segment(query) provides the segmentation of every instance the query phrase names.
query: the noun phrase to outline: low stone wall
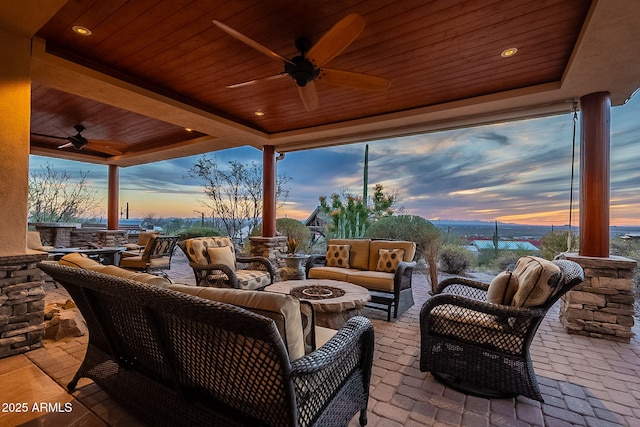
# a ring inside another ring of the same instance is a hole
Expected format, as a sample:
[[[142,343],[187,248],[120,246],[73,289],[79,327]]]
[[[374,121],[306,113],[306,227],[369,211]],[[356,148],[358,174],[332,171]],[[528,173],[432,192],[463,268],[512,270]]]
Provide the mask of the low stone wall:
[[[26,254],[24,255],[0,256],[0,358],[22,353],[37,348],[41,346],[45,328],[44,320],[45,294],[43,286],[42,273],[35,265],[40,261],[47,258],[47,254]]]
[[[128,243],[128,232],[125,230],[102,230],[80,229],[75,229],[71,231],[70,240],[70,247],[86,247],[90,244],[95,244],[104,247],[110,247],[123,246]]]
[[[560,319],[568,333],[583,335],[623,342],[629,342],[632,335],[631,329],[634,324],[633,272],[637,263],[633,260],[621,257],[596,258],[568,254],[567,259],[577,262],[583,267],[585,275],[585,281],[563,296],[560,314]]]

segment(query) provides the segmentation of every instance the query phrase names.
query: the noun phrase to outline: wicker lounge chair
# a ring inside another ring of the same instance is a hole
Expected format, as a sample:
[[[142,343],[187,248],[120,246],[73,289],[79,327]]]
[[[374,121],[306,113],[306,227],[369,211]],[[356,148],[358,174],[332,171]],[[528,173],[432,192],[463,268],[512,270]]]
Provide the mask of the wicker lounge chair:
[[[285,345],[274,320],[236,306],[208,300],[172,290],[83,269],[42,262],[38,266],[61,283],[81,310],[89,329],[88,349],[80,368],[67,387],[72,392],[81,376],[91,378],[116,401],[151,426],[345,426],[360,411],[360,424],[365,426],[374,346],[374,332],[370,321],[363,317],[354,317],[320,348],[294,360],[290,359]]]
[[[420,315],[421,345],[420,370],[431,372],[435,378],[454,389],[465,393],[488,398],[501,398],[521,395],[543,402],[530,356],[530,347],[535,334],[548,309],[565,293],[584,280],[582,268],[575,262],[564,260],[551,261],[559,273],[549,276],[543,276],[539,283],[548,284],[549,295],[539,304],[526,306],[527,295],[520,295],[519,303],[515,305],[516,297],[512,291],[513,305],[505,305],[487,301],[487,296],[493,291],[488,284],[462,278],[446,279],[439,284],[434,296],[423,305]],[[514,277],[525,262],[524,258],[531,258],[538,262],[535,257],[522,257],[513,273]],[[510,280],[506,274],[494,279],[491,286],[503,279]],[[531,291],[531,295],[542,296],[536,291]],[[523,289],[522,281],[516,289]]]
[[[179,241],[178,245],[186,255],[194,272],[197,286],[204,286],[259,290],[273,283],[275,276],[275,269],[268,258],[257,256],[246,256],[236,255],[232,240],[228,237],[201,237]]]
[[[156,271],[168,278],[164,270],[170,270],[172,256],[177,242],[177,237],[173,236],[160,236],[156,234],[151,234],[143,251],[140,255],[124,256],[120,261],[119,266],[123,268],[150,273]]]

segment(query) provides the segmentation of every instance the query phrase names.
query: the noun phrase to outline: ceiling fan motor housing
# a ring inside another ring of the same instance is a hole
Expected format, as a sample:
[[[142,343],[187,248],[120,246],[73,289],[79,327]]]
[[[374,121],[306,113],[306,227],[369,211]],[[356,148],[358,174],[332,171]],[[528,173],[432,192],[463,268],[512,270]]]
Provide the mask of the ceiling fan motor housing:
[[[312,63],[308,59],[303,56],[296,56],[290,61],[294,64],[285,63],[285,71],[291,78],[295,80],[298,86],[303,87],[316,78],[320,74],[320,69],[316,69]]]

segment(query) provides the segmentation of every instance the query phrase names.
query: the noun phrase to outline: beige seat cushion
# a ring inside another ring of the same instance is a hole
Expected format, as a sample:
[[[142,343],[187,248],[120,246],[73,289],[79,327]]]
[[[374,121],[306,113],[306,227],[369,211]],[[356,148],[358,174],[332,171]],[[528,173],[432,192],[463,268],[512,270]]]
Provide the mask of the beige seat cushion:
[[[394,273],[374,271],[358,271],[349,274],[347,282],[361,286],[367,289],[371,290],[387,292],[394,292]]]
[[[407,262],[411,262],[415,255],[416,249],[416,245],[414,242],[406,241],[393,241],[375,240],[371,242],[370,249],[370,258],[367,269],[373,271],[375,271],[377,267],[380,255],[380,249],[404,249],[403,261]]]
[[[41,234],[37,231],[27,231],[27,249],[43,251],[49,250],[55,248],[52,246],[46,246],[42,244],[41,239]]]
[[[295,360],[305,355],[301,315],[299,302],[296,298],[286,294],[245,290],[202,287],[197,287],[185,285],[168,285],[168,289],[185,293],[214,301],[221,302],[238,306],[273,319],[279,331],[288,350],[290,359]]]
[[[337,267],[314,267],[309,270],[307,276],[310,279],[327,279],[341,281],[348,281],[348,278],[351,273],[359,272],[361,270],[353,269],[349,269]]]
[[[349,264],[350,268],[363,270],[367,270],[369,265],[369,248],[371,241],[370,239],[330,239],[329,245],[350,245],[349,258]]]
[[[138,272],[129,270],[112,265],[102,266],[99,272],[101,273],[136,281],[161,287],[165,287],[171,284],[171,281],[164,277],[142,272]]]
[[[124,268],[130,268],[142,270],[147,268],[147,260],[145,260],[143,256],[134,256],[122,258],[119,265]],[[153,269],[170,268],[170,262],[169,258],[152,258],[148,260],[148,264],[149,269]]]
[[[512,274],[518,279],[518,288],[512,300],[512,305],[516,307],[531,307],[540,305],[545,303],[550,296],[554,293],[562,277],[562,273],[559,267],[552,262],[542,258],[531,256],[520,257]]]
[[[65,255],[58,261],[60,265],[64,265],[73,267],[89,269],[90,270],[98,271],[104,266],[97,261],[90,258],[85,254],[74,252]]]
[[[522,351],[523,339],[521,334],[511,334],[507,322],[499,322],[496,316],[491,315],[466,308],[448,304],[444,304],[434,308],[430,314],[430,327],[433,331],[446,336],[454,336],[464,341],[491,346],[513,354],[518,354]]]
[[[236,275],[240,289],[244,289],[253,290],[257,289],[262,288],[269,285],[271,280],[269,271],[259,270],[237,270]]]
[[[514,296],[518,288],[518,278],[508,271],[504,271],[499,274],[493,279],[488,288],[487,295],[487,301],[494,304],[511,305]]]

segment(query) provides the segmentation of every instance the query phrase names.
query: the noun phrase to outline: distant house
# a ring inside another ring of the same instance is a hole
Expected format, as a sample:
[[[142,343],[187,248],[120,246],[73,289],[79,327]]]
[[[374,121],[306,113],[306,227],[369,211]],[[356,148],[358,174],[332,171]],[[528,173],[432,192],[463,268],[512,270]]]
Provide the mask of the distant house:
[[[539,251],[540,249],[528,241],[521,241],[513,240],[511,241],[498,241],[498,250],[514,250],[535,251]],[[479,250],[493,250],[495,249],[493,240],[473,240],[470,244]]]
[[[312,232],[316,232],[322,234],[324,233],[325,225],[331,221],[328,215],[322,211],[318,205],[315,209],[305,221],[303,221],[304,225],[308,227]]]

